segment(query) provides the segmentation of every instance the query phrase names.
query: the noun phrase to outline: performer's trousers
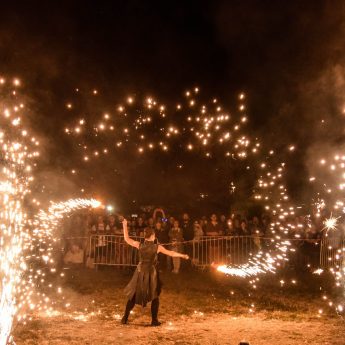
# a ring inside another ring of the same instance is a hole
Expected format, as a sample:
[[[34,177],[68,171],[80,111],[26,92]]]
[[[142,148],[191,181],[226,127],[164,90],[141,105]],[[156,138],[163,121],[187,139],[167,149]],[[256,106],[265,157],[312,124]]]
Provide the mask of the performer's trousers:
[[[152,321],[158,321],[159,300],[159,298],[158,297],[151,301],[151,309]],[[135,305],[135,294],[132,299],[127,302],[124,316],[126,320],[128,319],[130,312],[134,307]]]

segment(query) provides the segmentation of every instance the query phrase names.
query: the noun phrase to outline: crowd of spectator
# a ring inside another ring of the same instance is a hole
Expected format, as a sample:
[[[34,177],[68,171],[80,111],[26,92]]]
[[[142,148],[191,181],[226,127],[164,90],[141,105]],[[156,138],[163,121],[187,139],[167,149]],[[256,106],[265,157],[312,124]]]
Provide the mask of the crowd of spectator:
[[[158,239],[160,243],[168,243],[176,236],[179,240],[190,241],[205,236],[242,236],[271,237],[273,236],[270,216],[265,214],[248,218],[232,212],[231,216],[212,214],[208,217],[204,216],[196,219],[191,217],[188,213],[184,213],[180,216],[166,215],[165,211],[161,208],[157,208],[150,214],[145,213],[139,214],[133,214],[127,217],[129,233],[132,236],[142,237],[146,228],[151,228],[155,230]],[[85,214],[72,217],[65,230],[65,236],[70,237],[80,237],[96,234],[123,235],[121,220],[122,216],[101,214],[94,215],[90,214]],[[312,239],[317,239],[321,238],[324,226],[322,219],[317,219],[311,220],[310,217],[298,216],[286,222],[288,230],[287,238]]]
[[[152,212],[148,212],[127,216],[129,233],[133,237],[143,238],[146,228],[153,228],[156,234],[157,241],[162,244],[167,244],[170,249],[180,252],[184,251],[191,255],[191,246],[185,245],[203,238],[216,238],[224,236],[250,237],[253,244],[260,250],[265,239],[273,238],[276,231],[269,216],[265,214],[248,218],[234,212],[230,216],[213,214],[208,217],[204,216],[193,220],[188,213],[182,213],[180,217],[169,215],[161,208],[156,208]],[[65,262],[81,262],[83,256],[92,259],[98,255],[102,256],[106,248],[113,250],[108,241],[109,235],[117,235],[114,251],[119,251],[119,245],[124,243],[121,239],[123,233],[121,220],[122,216],[111,214],[94,214],[88,213],[72,216],[67,223],[66,221],[64,235],[67,245],[67,252],[65,256]],[[296,241],[296,246],[314,249],[314,244],[323,236],[323,220],[319,218],[312,219],[309,217],[298,216],[285,222],[286,237]],[[178,273],[180,269],[180,260],[172,260],[164,265],[170,267],[174,273]],[[88,247],[90,235],[97,235],[97,243],[94,244],[96,251],[90,252]],[[214,244],[209,247],[209,257],[215,257],[220,249]],[[116,257],[114,262],[119,265],[126,260]]]

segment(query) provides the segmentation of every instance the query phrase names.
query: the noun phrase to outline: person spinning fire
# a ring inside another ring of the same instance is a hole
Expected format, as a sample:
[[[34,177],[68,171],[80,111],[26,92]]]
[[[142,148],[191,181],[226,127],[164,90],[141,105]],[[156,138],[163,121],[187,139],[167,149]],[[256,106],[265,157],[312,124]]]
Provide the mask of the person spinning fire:
[[[127,324],[130,312],[136,304],[145,307],[149,301],[151,304],[151,311],[152,319],[151,326],[158,326],[161,324],[158,320],[159,298],[161,290],[161,283],[159,277],[159,273],[156,268],[157,258],[157,254],[160,253],[173,257],[179,257],[188,260],[190,256],[166,249],[161,245],[157,244],[155,240],[155,231],[151,228],[146,228],[144,234],[145,240],[143,244],[130,238],[128,234],[127,220],[123,219],[123,232],[125,242],[139,250],[139,262],[131,280],[125,289],[125,294],[128,299],[125,310],[125,313],[121,321],[122,324]]]

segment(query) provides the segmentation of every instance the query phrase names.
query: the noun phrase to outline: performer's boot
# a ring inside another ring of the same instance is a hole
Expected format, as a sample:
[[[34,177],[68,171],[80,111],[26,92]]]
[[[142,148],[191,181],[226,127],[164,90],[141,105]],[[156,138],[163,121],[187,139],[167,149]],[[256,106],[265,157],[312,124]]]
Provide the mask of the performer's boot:
[[[122,319],[121,318],[121,322],[122,324],[126,324],[128,323],[128,319],[130,312],[133,308],[135,304],[135,296],[132,300],[128,300],[128,301],[126,305],[125,313]]]
[[[160,326],[161,324],[162,323],[158,321],[158,316],[159,302],[159,298],[157,298],[153,300],[151,304],[151,311],[152,319],[151,326]]]

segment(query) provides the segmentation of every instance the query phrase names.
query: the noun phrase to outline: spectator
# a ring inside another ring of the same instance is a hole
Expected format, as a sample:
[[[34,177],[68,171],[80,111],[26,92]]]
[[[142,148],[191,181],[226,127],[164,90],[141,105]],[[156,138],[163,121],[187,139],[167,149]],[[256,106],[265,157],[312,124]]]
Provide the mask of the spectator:
[[[164,210],[161,208],[156,208],[153,213],[152,219],[153,217],[154,222],[158,221],[162,221],[161,220],[166,218]]]
[[[138,236],[137,231],[137,223],[135,218],[132,218],[132,220],[128,222],[127,227],[128,225],[128,228],[129,236],[133,237],[137,237]]]
[[[169,235],[165,228],[164,228],[162,223],[161,222],[157,222],[155,225],[155,234],[159,244],[167,244],[169,241]]]
[[[274,245],[270,237],[285,236],[290,239],[295,251],[290,260],[290,264],[300,267],[310,264],[318,264],[320,252],[320,240],[326,232],[324,228],[324,220],[330,215],[326,214],[308,217],[291,215],[282,220],[275,216],[272,224],[269,215],[263,214],[259,217],[254,217],[248,222],[238,214],[232,216],[227,221],[222,215],[219,222],[214,214],[208,222],[205,216],[198,222],[192,223],[188,214],[183,214],[181,224],[182,239],[175,241],[173,245],[193,254],[193,262],[199,265],[206,265],[211,262],[217,262],[234,257],[234,248],[229,249],[220,235],[235,236],[252,236],[248,239],[232,239],[240,244],[254,244],[256,248],[261,250],[263,246],[274,249]],[[65,247],[69,248],[64,261],[70,263],[75,259],[68,258],[84,250],[88,267],[92,267],[93,263],[98,264],[129,265],[137,260],[136,255],[130,255],[128,246],[122,241],[122,228],[114,215],[109,215],[106,222],[102,215],[95,216],[92,212],[87,214],[79,213],[64,221],[64,231]],[[156,209],[154,213],[155,220],[151,219],[147,222],[155,228],[159,242],[166,243],[171,241],[169,235],[176,230],[175,218],[171,216],[168,222],[159,220],[163,209]],[[132,222],[128,222],[128,229],[131,236],[143,235],[145,224],[144,217],[133,218]],[[332,248],[337,248],[341,245],[343,229],[338,229],[327,232],[327,240],[332,244]],[[190,248],[184,247],[183,237],[187,240],[194,239]],[[243,253],[254,248],[242,245],[239,252]],[[174,263],[174,272],[179,271],[179,264]],[[243,262],[247,260],[247,256],[243,255]],[[204,234],[210,238],[201,238]],[[199,244],[203,240],[203,245]]]
[[[105,258],[106,252],[106,242],[105,233],[106,227],[103,216],[98,216],[97,221],[92,227],[92,231],[93,233],[98,235],[96,239],[95,246],[95,260],[96,262],[100,262]]]
[[[106,250],[107,257],[110,263],[111,262],[115,262],[115,258],[116,254],[113,240],[112,235],[115,235],[117,227],[116,226],[116,219],[114,215],[110,215],[108,218],[108,225],[107,223],[106,228],[105,235],[106,233],[105,240],[107,249]]]
[[[193,240],[195,241],[199,241],[202,237],[204,235],[201,225],[196,221],[193,226],[194,236]]]
[[[116,224],[116,220],[114,215],[110,215],[108,221],[108,223],[106,227],[106,233],[110,235],[115,234],[116,232],[117,227]]]
[[[200,221],[200,225],[202,228],[202,229],[204,232],[205,233],[208,221],[207,222],[207,217],[205,216],[203,216]]]
[[[123,231],[120,220],[118,219],[116,219],[116,224],[114,228],[114,234],[118,236],[122,236],[121,237],[123,236]]]
[[[261,248],[261,242],[260,237],[263,237],[264,234],[259,223],[259,218],[255,216],[254,216],[251,223],[250,229],[249,233],[250,232],[253,237],[253,242],[257,249],[260,250]]]
[[[220,218],[220,223],[222,230],[222,234],[226,234],[228,226],[227,227],[227,223],[226,216],[225,215],[221,215]]]
[[[235,236],[240,236],[241,234],[241,219],[239,215],[235,215],[237,216],[234,216],[233,221],[233,232]]]
[[[119,219],[116,219],[116,224],[114,228],[114,236],[115,234],[114,242],[111,244],[113,245],[112,252],[114,252],[115,259],[115,263],[118,265],[122,264],[124,261],[124,255],[128,255],[126,249],[129,249],[125,246],[123,238],[123,230],[120,222]]]
[[[139,217],[137,220],[136,227],[136,232],[138,236],[143,237],[144,237],[144,233],[145,225],[143,217]]]
[[[239,236],[249,236],[250,234],[250,232],[248,228],[247,221],[245,219],[242,219],[241,223],[240,221],[240,227]]]
[[[233,225],[233,222],[231,218],[230,217],[227,221],[226,225],[227,225],[226,229],[225,230],[225,235],[230,236],[234,236],[236,235],[235,232]]]
[[[152,229],[156,228],[155,227],[155,224],[153,223],[155,223],[153,218],[152,217],[148,219],[147,223],[147,227],[151,228]]]
[[[164,244],[162,245],[169,243],[169,235],[166,228],[164,228],[161,222],[157,222],[155,225],[155,235],[157,240],[159,244]],[[167,268],[167,256],[162,254],[163,253],[159,253],[158,256],[159,269],[163,269]]]
[[[217,216],[213,213],[210,218],[211,220],[206,226],[206,231],[205,229],[206,236],[211,236],[216,237],[222,235],[222,229],[221,225],[217,220]],[[217,239],[214,239],[214,241],[209,241],[208,244],[208,255],[209,263],[212,263],[219,262],[219,252],[220,246]]]
[[[184,213],[182,217],[182,223],[181,228],[182,228],[185,241],[189,241],[193,240],[194,236],[193,226],[190,220],[190,218],[188,214],[186,213]]]
[[[203,247],[199,245],[199,243],[202,238],[204,234],[202,228],[198,222],[196,221],[193,226],[194,233],[193,244],[193,249],[192,256],[191,256],[193,261],[191,262],[194,264],[198,264],[199,262],[199,258],[202,257],[203,249]]]
[[[67,252],[64,257],[64,263],[67,264],[71,264],[76,265],[83,264],[84,260],[84,252],[78,245],[74,244],[72,244],[70,248]]]
[[[184,249],[186,254],[191,257],[193,253],[193,246],[191,242],[193,240],[194,236],[194,230],[193,225],[188,214],[187,213],[183,213],[182,218],[182,225],[181,227],[183,231],[184,240],[186,241],[190,241],[187,243],[185,243]]]
[[[220,223],[218,223],[217,218],[218,217],[214,214],[212,214],[210,218],[212,220],[207,224],[206,225],[206,230],[205,232],[207,236],[218,236],[222,235],[222,227]]]
[[[173,224],[173,226],[169,231],[169,236],[171,244],[171,250],[181,253],[183,252],[182,248],[183,236],[183,232],[181,228],[179,227],[179,223],[176,219]],[[173,265],[173,273],[178,274],[180,269],[180,258],[176,257],[172,257]]]
[[[170,216],[167,223],[167,228],[168,232],[172,227],[173,229],[174,221],[175,223],[175,218],[171,216]]]

